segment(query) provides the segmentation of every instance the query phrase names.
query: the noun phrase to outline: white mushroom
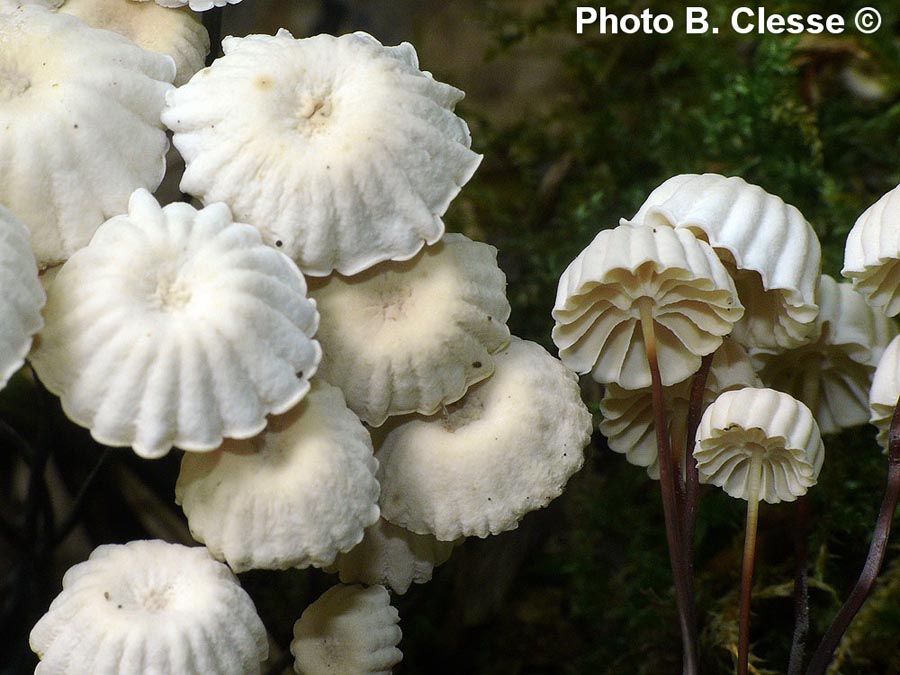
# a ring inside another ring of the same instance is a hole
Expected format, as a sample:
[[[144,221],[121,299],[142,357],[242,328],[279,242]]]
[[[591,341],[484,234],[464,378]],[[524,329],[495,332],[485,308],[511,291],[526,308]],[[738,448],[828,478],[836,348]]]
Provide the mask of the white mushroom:
[[[556,323],[552,333],[563,363],[578,373],[590,373],[600,383],[616,383],[628,390],[651,386],[651,377],[641,327],[652,319],[663,385],[668,386],[684,380],[700,367],[701,357],[715,351],[743,313],[733,281],[711,248],[688,231],[663,228],[621,226],[614,229],[601,231],[591,243],[568,267],[560,279],[553,315]]]
[[[397,647],[402,637],[397,610],[391,606],[389,593],[382,585],[369,587],[337,585],[327,591],[305,610],[294,626],[294,638],[289,649],[295,658],[294,670],[301,675],[332,675],[340,673],[350,675],[389,675],[393,667],[401,661],[403,655]]]
[[[472,387],[461,401],[449,407],[446,413],[426,418],[413,418],[398,425],[387,436],[376,454],[380,464],[378,477],[382,487],[381,506],[385,519],[419,534],[434,534],[438,540],[451,541],[463,536],[483,537],[515,528],[526,513],[541,508],[560,495],[569,477],[583,466],[583,449],[589,441],[592,427],[591,416],[582,402],[575,376],[538,345],[513,337],[508,347],[495,355],[496,370],[492,377]]]
[[[511,310],[505,294],[506,279],[496,262],[497,249],[456,234],[447,234],[439,243],[424,250],[409,262],[384,262],[354,277],[334,276],[310,282],[310,295],[316,302],[322,318],[318,336],[324,350],[321,375],[344,391],[349,407],[370,425],[380,426],[388,416],[417,412],[431,415],[443,406],[461,398],[471,384],[488,377],[495,370],[492,355],[508,343],[510,334],[505,324]]]
[[[598,427],[607,438],[610,449],[625,455],[628,462],[637,466],[646,467],[648,475],[655,480],[659,479],[659,465],[650,387],[629,391],[611,382],[607,387],[599,407],[603,418]],[[708,405],[721,393],[750,386],[762,386],[754,372],[749,357],[743,347],[733,340],[726,338],[714,355],[704,391],[704,405]],[[688,379],[669,388],[666,393],[666,414],[673,453],[679,463],[683,465],[692,378]]]
[[[878,430],[877,441],[883,449],[888,450],[888,432],[894,412],[900,398],[900,335],[892,340],[884,351],[878,363],[873,379],[869,397],[870,421]]]
[[[816,339],[808,344],[789,350],[755,350],[751,356],[763,382],[768,386],[787,393],[804,402],[814,413],[821,433],[835,433],[844,428],[865,424],[869,417],[868,395],[875,369],[886,346],[897,333],[896,327],[885,315],[870,308],[860,294],[853,290],[849,283],[840,284],[827,275],[822,275],[816,300],[821,308],[816,323]]]
[[[148,192],[140,190],[131,197],[128,215],[116,217],[101,225],[89,246],[76,253],[63,267],[50,287],[43,328],[30,360],[48,390],[60,396],[66,416],[88,429],[99,442],[116,446],[132,446],[141,457],[161,457],[174,445],[193,451],[212,450],[221,444],[223,437],[249,438],[264,429],[267,414],[286,412],[304,398],[322,351],[312,338],[319,320],[313,303],[306,299],[304,279],[289,258],[262,243],[256,229],[232,221],[226,206],[217,203],[199,211],[181,202],[161,208]]]
[[[456,543],[439,541],[431,535],[420,535],[396,526],[382,518],[376,524],[367,528],[362,541],[350,551],[338,555],[333,565],[325,570],[329,572],[338,572],[341,582],[347,584],[359,582],[369,585],[382,584],[401,595],[406,593],[412,583],[422,584],[431,580],[434,568],[444,563],[449,558]]]
[[[723,393],[705,411],[700,423],[694,453],[701,481],[722,487],[730,496],[750,501],[762,499],[769,503],[795,500],[815,484],[824,459],[824,448],[817,424],[806,406],[787,394],[772,389],[747,388]]]
[[[128,38],[146,50],[171,56],[175,60],[176,70],[174,85],[179,86],[186,82],[205,65],[205,59],[210,47],[209,38],[206,30],[196,16],[186,9],[173,11],[154,3],[138,3],[125,0],[65,0],[59,11],[77,17],[93,27],[112,31]]]
[[[406,260],[441,237],[445,229],[441,217],[460,188],[472,176],[482,157],[471,151],[468,126],[451,111],[464,94],[419,69],[415,50],[408,44],[386,48],[365,32],[335,37],[324,35],[298,40],[282,29],[276,36],[257,35],[223,40],[224,56],[168,97],[162,120],[175,132],[174,141],[187,163],[181,189],[206,201],[225,201],[238,219],[260,228],[267,243],[281,247],[307,275],[324,276],[334,270],[352,276],[384,260]]]
[[[88,560],[69,569],[63,579],[63,590],[31,631],[30,646],[42,658],[35,675],[95,675],[101,673],[128,675],[155,673],[246,675],[258,674],[268,651],[266,631],[251,601],[227,567],[214,560],[204,548],[191,548],[155,540],[99,546]]]
[[[26,6],[10,14],[0,14],[0,74],[0,198],[31,230],[34,251],[40,268],[59,263],[86,244],[101,223],[124,210],[132,192],[138,188],[156,189],[163,177],[168,140],[158,116],[176,71],[170,57],[150,53],[123,37],[88,26],[74,17],[53,13],[36,6]]]
[[[263,434],[246,441],[226,441],[221,448],[211,453],[186,453],[176,485],[176,502],[183,506],[193,536],[237,572],[260,568],[275,569],[329,565],[338,553],[348,551],[361,541],[364,529],[378,521],[379,487],[374,475],[377,467],[369,435],[357,417],[346,407],[341,391],[317,378],[305,399],[285,415],[272,418]]]
[[[23,364],[32,344],[32,337],[43,325],[41,310],[45,303],[46,297],[38,278],[37,268],[30,244],[28,230],[11,212],[0,206],[0,296],[0,390],[4,387],[10,378]]]
[[[670,227],[689,230],[712,246],[731,272],[746,313],[735,328],[734,337],[747,347],[792,348],[812,339],[813,321],[818,310],[814,296],[821,265],[821,249],[814,230],[795,207],[738,177],[726,177],[715,174],[686,174],[670,178],[654,190],[631,220],[621,222],[639,226]]]
[[[900,185],[881,197],[858,218],[847,237],[842,275],[852,281],[854,288],[864,296],[869,304],[884,311],[889,316],[900,314]]]
[[[769,503],[793,501],[802,496],[816,483],[824,460],[824,447],[818,427],[810,410],[802,403],[787,394],[768,389],[747,388],[723,393],[705,411],[700,422],[693,454],[702,481],[722,487],[730,496],[747,500],[747,520],[744,546],[739,626],[738,673],[748,673],[750,604],[754,564],[759,501],[763,499]]]

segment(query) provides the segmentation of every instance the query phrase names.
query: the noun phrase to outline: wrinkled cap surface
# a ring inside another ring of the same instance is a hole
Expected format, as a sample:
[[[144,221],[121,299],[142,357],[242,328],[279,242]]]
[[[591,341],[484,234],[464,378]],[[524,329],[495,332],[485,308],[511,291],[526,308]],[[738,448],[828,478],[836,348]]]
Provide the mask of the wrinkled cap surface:
[[[482,157],[470,151],[470,133],[465,123],[451,111],[464,94],[419,69],[415,50],[407,43],[387,48],[366,33],[296,39],[283,29],[276,36],[258,35],[223,40],[224,56],[169,96],[162,119],[175,133],[173,141],[188,163],[181,189],[206,201],[223,201],[231,207],[236,218],[260,228],[266,241],[290,255],[306,275],[323,276],[334,270],[349,276],[385,260],[406,260],[441,237],[445,229],[441,217],[460,188],[472,176]]]
[[[761,459],[760,499],[770,503],[795,500],[816,483],[824,458],[824,447],[818,427],[809,408],[789,395],[770,389],[748,388],[723,393],[708,407],[702,416],[693,453],[701,481],[722,487],[731,497],[748,499],[751,459],[757,454]]]
[[[337,585],[327,591],[305,610],[294,626],[294,638],[289,649],[295,658],[294,670],[301,675],[331,675],[338,673],[361,675],[389,675],[393,667],[401,661],[403,655],[397,647],[402,637],[397,610],[391,606],[389,592],[382,586]]]
[[[286,414],[272,418],[262,435],[243,441],[229,440],[212,453],[186,453],[176,485],[176,502],[183,506],[193,536],[237,572],[260,568],[271,569],[328,565],[339,552],[351,550],[363,537],[363,530],[377,521],[379,486],[375,479],[376,464],[369,435],[359,420],[346,406],[340,390],[317,378],[305,399]]]
[[[882,310],[889,316],[896,316],[900,311],[900,185],[884,195],[864,212],[856,221],[847,238],[842,275],[852,281],[854,288],[864,296],[869,304]]]
[[[136,191],[130,202],[128,214],[107,221],[89,244],[63,266],[49,289],[44,326],[30,360],[45,387],[60,397],[66,416],[89,430],[101,444],[132,447],[139,455],[150,458],[165,455],[174,444],[186,450],[203,451],[218,448],[224,437],[249,438],[265,428],[267,414],[286,412],[304,397],[322,352],[312,337],[319,321],[314,304],[307,299],[305,281],[289,258],[262,243],[254,227],[233,222],[226,206],[217,203],[199,211],[184,202],[161,207],[147,191]]]
[[[179,87],[204,66],[210,45],[208,33],[196,16],[186,9],[173,11],[152,2],[135,2],[120,0],[65,0],[60,9],[61,12],[75,16],[94,27],[109,30],[128,38],[144,49],[169,56],[175,61],[176,71],[174,84]]]
[[[338,555],[333,566],[326,568],[327,572],[338,572],[342,583],[349,584],[359,582],[369,585],[381,584],[390,588],[397,594],[405,594],[412,583],[422,584],[431,580],[434,568],[444,563],[450,556],[456,542],[441,542],[431,535],[420,535],[396,526],[382,518],[377,523],[367,528],[362,541],[350,551]]]
[[[168,141],[159,116],[175,73],[172,59],[143,50],[124,37],[91,27],[72,16],[56,14],[36,6],[28,6],[9,14],[0,13],[0,182],[0,200],[28,226],[36,259],[41,269],[63,261],[88,242],[96,229],[107,219],[123,212],[133,191],[139,188],[155,189],[163,178]]]
[[[407,262],[384,262],[355,277],[334,276],[310,282],[310,295],[316,302],[322,317],[318,337],[323,347],[322,375],[345,392],[349,407],[370,425],[380,426],[388,416],[417,412],[431,415],[444,405],[460,399],[470,385],[490,376],[494,368],[492,354],[508,344],[510,306],[506,296],[506,277],[496,264],[496,248],[470,240],[462,235],[451,233]]]
[[[824,274],[820,281],[817,299],[820,308],[815,341],[788,351],[755,350],[752,355],[755,366],[766,385],[789,394],[811,406],[822,434],[835,433],[842,429],[867,423],[869,416],[869,392],[876,366],[886,346],[897,333],[895,325],[881,312],[871,309],[860,294],[853,290],[849,283],[839,283]]]
[[[614,229],[601,231],[591,243],[567,268],[560,279],[553,315],[555,323],[552,336],[564,365],[578,373],[589,373],[600,383],[615,383],[628,390],[651,386],[651,379],[640,322],[640,304],[646,302],[653,320],[662,382],[665,387],[681,381],[698,370],[702,356],[715,351],[743,313],[732,279],[711,248],[688,231],[667,228],[621,226]]]
[[[519,520],[530,511],[541,508],[560,495],[569,477],[583,466],[583,449],[589,441],[593,423],[580,395],[575,376],[537,344],[513,337],[508,347],[495,355],[496,369],[492,377],[472,387],[465,397],[442,413],[429,417],[413,417],[391,430],[376,453],[380,464],[378,477],[382,487],[380,502],[385,519],[419,534],[432,534],[441,541],[451,541],[463,536],[485,536],[516,528]]]
[[[599,406],[603,418],[599,425],[600,430],[606,437],[611,450],[625,455],[628,462],[637,466],[646,467],[648,475],[655,480],[659,480],[659,468],[651,388],[647,387],[635,390],[627,390],[615,384],[608,384]],[[722,392],[740,388],[763,386],[752,367],[750,359],[743,347],[727,337],[715,353],[707,379],[703,397],[704,406],[708,405]],[[693,376],[668,388],[664,400],[672,450],[680,464],[683,460]]]
[[[869,401],[871,423],[878,428],[877,441],[882,448],[888,449],[888,435],[892,416],[900,398],[900,336],[896,336],[889,344],[882,355],[879,361],[873,378]]]
[[[43,325],[41,310],[47,299],[38,277],[38,271],[30,243],[28,229],[9,211],[0,205],[0,295],[0,390],[4,387],[12,375],[23,365],[32,343],[32,337]]]
[[[30,633],[30,645],[42,660],[35,671],[36,675],[66,674],[73,675],[167,673],[237,675],[260,674],[260,663],[266,659],[268,651],[266,632],[252,602],[229,569],[212,558],[207,550],[154,540],[99,546],[88,560],[68,569],[63,579],[63,589]]]
[[[748,348],[792,348],[812,339],[813,322],[817,312],[815,292],[821,270],[821,248],[815,232],[797,208],[738,177],[726,177],[716,174],[685,174],[670,178],[654,190],[631,220],[621,222],[639,226],[670,227],[687,229],[711,244],[734,277],[740,299],[746,310],[742,320],[735,328],[734,337]]]

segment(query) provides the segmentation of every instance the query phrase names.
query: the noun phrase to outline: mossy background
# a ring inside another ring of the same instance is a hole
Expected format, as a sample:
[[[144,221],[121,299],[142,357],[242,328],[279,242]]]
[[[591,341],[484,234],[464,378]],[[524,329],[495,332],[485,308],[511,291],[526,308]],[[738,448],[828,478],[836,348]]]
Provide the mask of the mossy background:
[[[675,16],[675,31],[655,36],[575,35],[575,2],[559,0],[400,0],[278,2],[247,0],[224,11],[226,34],[266,31],[290,24],[298,37],[317,31],[368,30],[388,44],[407,39],[417,46],[423,68],[468,92],[459,112],[471,124],[474,146],[486,159],[447,214],[448,227],[497,246],[509,283],[512,332],[553,349],[550,313],[560,272],[598,232],[633,214],[651,189],[673,174],[708,171],[741,176],[798,206],[820,235],[826,273],[839,275],[845,236],[860,212],[900,181],[900,10],[894,2],[878,2],[884,25],[868,37],[850,27],[843,36],[738,36],[728,28],[728,16],[741,1],[706,3],[719,35],[683,35],[683,2],[606,0],[607,9],[621,14],[648,8]],[[607,448],[597,433],[584,468],[552,507],[527,517],[516,532],[465,543],[428,583],[395,600],[402,617],[404,662],[394,672],[507,674],[672,673],[680,671],[679,643],[657,484]],[[0,394],[0,418],[53,456],[45,487],[29,484],[27,471],[7,444],[0,451],[0,600],[4,609],[0,670],[26,673],[35,665],[27,647],[27,631],[58,591],[62,572],[100,543],[159,536],[178,542],[189,535],[171,496],[179,459],[144,462],[120,450],[105,455],[22,376]],[[886,464],[868,427],[826,438],[826,461],[819,485],[811,491],[811,647],[815,644],[858,574],[882,492]],[[704,673],[729,672],[737,635],[736,622],[744,507],[717,490],[703,492],[697,539],[698,605]],[[784,672],[792,633],[792,508],[762,506],[752,639],[758,672]],[[900,673],[900,569],[896,544],[890,548],[882,586],[850,632],[840,655],[840,673]],[[335,579],[318,571],[241,575],[271,633],[284,650],[295,618]],[[74,495],[100,456],[104,458],[73,534],[59,546],[52,541],[53,526],[67,511],[57,494]],[[840,13],[849,21],[863,2],[766,0],[767,12]],[[584,398],[595,412],[601,390],[585,381]],[[29,506],[29,494],[45,503],[45,508]]]

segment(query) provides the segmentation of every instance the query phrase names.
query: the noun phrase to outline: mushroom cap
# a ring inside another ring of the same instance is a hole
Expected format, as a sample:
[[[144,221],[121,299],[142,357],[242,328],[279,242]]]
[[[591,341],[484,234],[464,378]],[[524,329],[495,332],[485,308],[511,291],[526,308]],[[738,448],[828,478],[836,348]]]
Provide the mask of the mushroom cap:
[[[567,268],[560,279],[553,315],[554,320],[553,339],[560,351],[560,358],[567,367],[579,373],[589,373],[600,383],[615,383],[629,390],[650,386],[651,379],[640,323],[639,302],[649,301],[655,325],[658,357],[663,385],[668,386],[684,380],[698,369],[703,356],[716,350],[743,312],[733,281],[711,248],[688,231],[667,228],[621,226],[614,229],[601,231],[591,243]]]
[[[187,162],[181,189],[206,201],[227,202],[238,219],[259,227],[268,244],[280,245],[307,275],[324,276],[335,270],[346,275],[354,275],[384,260],[409,260],[427,243],[434,244],[445,232],[441,216],[480,163],[481,156],[471,151],[468,126],[451,111],[464,92],[434,80],[430,74],[419,70],[415,50],[407,43],[387,48],[366,33],[296,39],[282,29],[276,36],[258,35],[223,40],[224,56],[169,96],[162,119],[175,133],[173,141]]]
[[[59,11],[77,17],[93,27],[112,31],[128,38],[144,49],[172,57],[176,64],[175,87],[184,84],[205,65],[205,59],[210,47],[208,33],[196,16],[186,9],[173,11],[154,3],[129,2],[124,0],[65,0]]]
[[[259,673],[268,651],[266,632],[252,602],[228,568],[212,558],[207,550],[153,540],[101,546],[94,550],[89,559],[69,569],[63,579],[63,589],[30,633],[30,645],[41,659],[35,674],[65,673],[71,675],[160,673],[242,675]]]
[[[30,243],[28,230],[10,211],[0,206],[0,296],[0,390],[4,387],[10,378],[23,364],[32,344],[32,337],[43,325],[41,310],[47,299],[39,280],[37,267]]]
[[[349,551],[363,539],[363,529],[377,522],[379,487],[374,475],[377,467],[369,435],[357,417],[346,406],[340,390],[317,378],[305,399],[288,413],[271,419],[264,433],[252,439],[226,442],[215,452],[185,454],[175,490],[176,502],[183,506],[193,537],[207,546],[215,557],[228,563],[237,572],[260,568],[275,569],[329,565],[339,552]]]
[[[648,476],[655,480],[659,480],[659,468],[651,387],[634,390],[627,390],[613,383],[607,386],[599,406],[603,418],[598,428],[606,437],[611,450],[625,455],[628,462],[637,466],[646,467]],[[743,347],[734,340],[726,338],[714,355],[704,393],[704,406],[708,405],[721,393],[730,390],[763,385],[752,368],[750,359]],[[673,442],[673,452],[683,458],[685,426],[689,411],[691,390],[693,378],[689,378],[674,385],[666,391],[665,402],[669,432]]]
[[[369,585],[381,584],[401,595],[406,593],[412,583],[422,584],[431,580],[434,568],[448,560],[456,543],[439,541],[431,535],[419,535],[394,525],[381,517],[377,523],[367,528],[362,541],[349,552],[339,554],[332,565],[326,571],[339,573],[341,582],[347,584],[359,582]]]
[[[497,265],[495,247],[469,240],[463,235],[451,233],[407,262],[384,262],[354,277],[333,276],[310,282],[310,295],[316,302],[322,317],[318,337],[323,347],[321,375],[344,390],[349,407],[367,423],[379,427],[388,416],[417,412],[429,415],[463,396],[470,385],[490,376],[494,368],[492,354],[507,345],[510,335],[506,323],[511,309],[505,294],[506,278]]]
[[[377,585],[366,588],[358,585],[336,585],[328,590],[306,609],[294,626],[294,638],[289,648],[295,658],[294,671],[303,675],[332,675],[336,673],[359,675],[389,675],[393,667],[402,660],[402,654],[397,647],[402,637],[397,610],[391,606],[389,593],[383,586]]]
[[[165,8],[177,8],[189,6],[191,10],[200,12],[209,10],[215,7],[223,7],[229,4],[238,4],[242,0],[155,0],[156,4]],[[135,2],[145,3],[149,0],[131,0]]]
[[[47,322],[31,355],[31,363],[45,386],[60,397],[68,418],[89,429],[98,442],[115,446],[132,446],[139,455],[150,458],[165,455],[173,444],[192,451],[212,450],[221,444],[223,437],[247,438],[257,434],[266,426],[266,414],[286,412],[304,398],[322,353],[318,343],[312,340],[319,318],[314,306],[306,297],[303,277],[288,257],[262,243],[258,231],[247,225],[233,222],[225,204],[215,204],[198,211],[183,202],[161,208],[149,193],[140,189],[131,197],[128,214],[109,220],[99,228],[90,245],[76,253],[62,268],[50,287],[44,316]]]
[[[751,459],[755,453],[762,453],[762,471],[759,496],[767,502],[794,501],[816,483],[824,458],[824,447],[818,426],[810,410],[790,395],[770,389],[748,388],[723,393],[707,408],[701,419],[693,453],[699,471],[700,481],[722,487],[731,497],[748,499]]]
[[[710,244],[732,272],[740,299],[746,309],[743,320],[736,325],[733,337],[749,348],[792,348],[812,339],[813,321],[818,310],[815,300],[815,292],[821,270],[821,248],[815,232],[797,208],[738,177],[726,177],[716,174],[684,174],[668,179],[653,191],[631,220],[621,222],[633,225],[684,228]]]
[[[888,435],[892,416],[900,398],[900,335],[892,340],[884,351],[878,363],[873,379],[869,397],[870,421],[878,430],[877,441],[882,448],[888,450]]]
[[[814,413],[822,434],[835,433],[842,429],[867,423],[869,416],[869,391],[875,369],[886,346],[897,333],[897,328],[885,315],[870,308],[862,296],[852,288],[850,283],[839,283],[827,275],[822,275],[817,298],[820,310],[817,320],[817,340],[787,351],[754,350],[751,355],[755,368],[766,385],[802,400],[807,396],[803,389],[815,384],[817,404]]]
[[[583,448],[589,443],[593,419],[581,399],[576,377],[539,345],[513,337],[508,347],[495,355],[496,369],[492,377],[473,386],[464,398],[442,414],[404,421],[389,433],[376,454],[380,464],[378,477],[382,487],[381,504],[383,517],[395,524],[420,534],[432,534],[441,541],[451,541],[463,536],[485,536],[516,528],[520,519],[528,512],[543,507],[560,494],[570,476],[583,466]]]
[[[850,231],[847,237],[842,275],[851,280],[855,289],[862,294],[870,305],[882,309],[889,316],[896,316],[900,311],[900,185],[888,192],[862,213]]]
[[[37,264],[43,268],[63,261],[88,242],[100,223],[124,210],[130,195],[137,188],[155,189],[163,179],[168,141],[159,118],[166,91],[170,90],[175,71],[172,58],[146,51],[120,35],[92,28],[73,16],[53,13],[37,6],[27,6],[9,14],[0,14],[0,70],[3,74],[0,96],[0,171],[0,199],[30,228]]]

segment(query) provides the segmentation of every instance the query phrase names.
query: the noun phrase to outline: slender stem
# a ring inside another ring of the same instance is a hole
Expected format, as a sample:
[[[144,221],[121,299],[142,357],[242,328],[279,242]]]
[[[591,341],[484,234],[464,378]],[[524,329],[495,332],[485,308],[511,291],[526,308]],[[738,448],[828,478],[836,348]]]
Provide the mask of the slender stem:
[[[695,631],[690,618],[689,591],[686,582],[686,569],[683,558],[680,518],[675,487],[675,478],[663,397],[663,392],[657,355],[654,327],[649,298],[641,298],[638,302],[640,313],[642,333],[652,380],[652,402],[654,413],[654,421],[659,457],[660,481],[667,540],[683,646],[683,673],[693,675],[697,670]]]
[[[749,477],[747,514],[743,555],[742,576],[740,600],[738,675],[747,675],[749,671],[749,651],[750,611],[755,555],[759,502],[759,497],[762,469],[762,451],[755,451],[752,455],[751,462],[748,469]]]
[[[807,574],[808,548],[808,537],[810,514],[809,504],[806,496],[800,496],[797,501],[794,508],[794,533],[793,531],[795,560],[794,597],[794,611],[795,623],[787,675],[800,675],[805,655],[806,639],[809,627],[808,581]]]
[[[808,579],[807,573],[808,561],[808,539],[810,515],[810,508],[806,496],[800,496],[794,506],[794,525],[793,532],[795,565],[794,584],[794,626],[787,675],[800,675],[805,657],[806,641],[809,625]],[[815,416],[818,410],[820,394],[820,378],[821,368],[810,365],[805,373],[801,395],[801,400]]]
[[[694,546],[697,508],[699,496],[699,475],[696,463],[693,459],[693,449],[695,444],[697,431],[703,411],[703,403],[708,377],[715,352],[703,357],[699,371],[694,376],[691,387],[684,453],[684,499],[682,515],[683,527],[682,555],[686,570],[686,584],[688,592],[689,610],[690,626],[696,631],[696,606],[694,594]]]
[[[841,638],[873,587],[883,562],[894,514],[900,494],[900,400],[893,413],[889,434],[888,455],[888,478],[885,494],[877,519],[870,548],[862,571],[851,593],[821,641],[810,663],[807,675],[823,675]]]

